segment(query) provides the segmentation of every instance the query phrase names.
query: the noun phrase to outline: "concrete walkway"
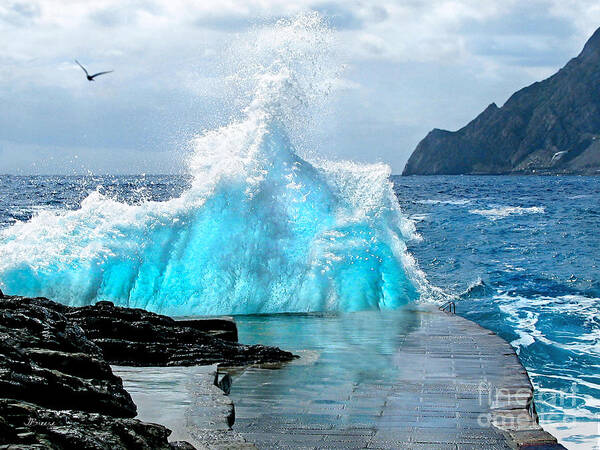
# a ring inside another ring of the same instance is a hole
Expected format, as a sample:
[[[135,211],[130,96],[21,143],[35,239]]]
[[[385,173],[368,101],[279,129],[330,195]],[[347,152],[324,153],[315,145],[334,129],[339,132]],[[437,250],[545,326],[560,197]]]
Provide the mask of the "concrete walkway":
[[[318,395],[318,400],[305,401],[292,386],[282,390],[280,370],[248,369],[233,383],[245,392],[241,401],[235,401],[236,419],[232,429],[259,448],[390,448],[415,449],[504,449],[522,446],[528,448],[562,448],[551,435],[545,433],[532,417],[531,402],[533,391],[528,376],[510,345],[495,334],[461,317],[439,311],[432,305],[415,305],[417,327],[406,334],[398,336],[397,353],[393,356],[398,375],[392,380],[374,379],[354,383],[338,384],[330,379],[311,379],[312,388]],[[361,356],[358,352],[356,356],[359,365]]]
[[[132,397],[138,408],[138,419],[148,422],[162,424],[171,430],[169,441],[187,441],[198,449],[255,449],[255,446],[231,429],[234,419],[234,406],[230,398],[216,385],[217,365],[209,366],[173,367],[134,367],[112,366],[113,373],[123,379],[124,386]]]

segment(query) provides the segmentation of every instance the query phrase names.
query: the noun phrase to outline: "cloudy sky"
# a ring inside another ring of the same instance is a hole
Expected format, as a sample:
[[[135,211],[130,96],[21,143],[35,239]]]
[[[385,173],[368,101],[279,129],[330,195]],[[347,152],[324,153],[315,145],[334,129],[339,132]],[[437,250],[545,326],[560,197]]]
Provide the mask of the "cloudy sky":
[[[187,142],[194,134],[227,122],[232,112],[219,79],[223,73],[223,54],[250,29],[310,10],[319,11],[337,32],[337,46],[345,67],[342,87],[330,97],[328,120],[319,122],[318,151],[327,157],[388,162],[398,174],[415,146],[431,128],[458,129],[493,102],[502,105],[513,91],[552,74],[580,51],[586,40],[600,24],[600,3],[596,0],[409,0],[401,1],[223,0],[216,1],[150,0],[97,0],[93,2],[72,0],[2,1],[0,6],[0,173],[160,173],[181,171]],[[76,58],[94,72],[113,68],[115,72],[89,84],[72,60]]]

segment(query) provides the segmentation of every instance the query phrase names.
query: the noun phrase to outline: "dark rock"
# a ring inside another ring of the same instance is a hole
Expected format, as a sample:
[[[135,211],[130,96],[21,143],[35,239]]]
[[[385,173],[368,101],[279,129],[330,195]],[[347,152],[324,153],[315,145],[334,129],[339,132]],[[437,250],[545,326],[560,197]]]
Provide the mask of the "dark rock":
[[[159,425],[145,423],[132,419],[136,413],[136,407],[128,393],[124,390],[121,379],[114,375],[108,363],[103,359],[102,350],[87,338],[82,329],[64,314],[71,309],[43,298],[2,297],[0,301],[0,448],[21,449],[49,448],[74,449],[171,449],[167,440],[170,430]]]
[[[201,330],[208,328],[195,321],[176,321],[169,317],[138,309],[118,307],[106,302],[100,302],[95,305],[77,308],[70,308],[66,316],[85,329],[86,336],[101,348],[105,359],[111,364],[130,366],[181,366],[219,364],[227,366],[237,366],[288,361],[294,358],[293,354],[276,348],[259,345],[248,346],[216,337],[212,333]]]
[[[578,174],[600,174],[600,69],[600,28],[589,40],[581,53],[557,73],[544,81],[536,83],[517,92],[500,108],[493,103],[475,119],[463,128],[455,132],[434,129],[419,143],[406,165],[403,175],[424,174],[505,174],[510,173],[533,174],[553,173]]]
[[[219,374],[217,371],[215,378],[214,384],[221,390],[226,394],[229,394],[231,389],[232,383],[232,379],[230,375],[226,373],[227,374]]]
[[[231,340],[238,334],[234,322],[229,320],[179,321],[139,309],[115,307],[111,302],[100,302],[93,306],[78,308],[65,306],[46,299],[3,296],[0,300],[0,448],[123,449],[188,449],[193,447],[183,442],[169,444],[167,440],[170,431],[164,426],[135,421],[136,406],[123,387],[122,380],[113,374],[110,364],[142,366],[200,365],[218,363],[233,366],[286,361],[295,358],[292,354],[273,347],[241,345]],[[227,411],[227,420],[233,422],[234,410],[230,400],[225,399],[218,406]],[[226,391],[231,385],[231,377],[215,378],[215,384]]]
[[[121,417],[135,417],[136,408],[130,396],[123,388],[121,379],[113,375],[108,363],[103,360],[100,348],[86,338],[82,329],[63,315],[64,308],[46,299],[28,299],[5,297],[0,300],[0,386],[0,397],[30,401],[45,407],[59,409],[75,409],[83,411],[103,413]]]
[[[44,408],[34,404],[10,399],[0,399],[0,416],[4,420],[6,434],[2,433],[0,439],[3,444],[11,444],[8,448],[36,448],[77,449],[172,449],[167,440],[171,431],[161,425],[145,423],[135,419],[113,417],[95,413],[67,410],[58,411]]]
[[[234,342],[238,341],[237,327],[233,318],[215,318],[197,319],[191,320],[187,319],[183,320],[176,320],[176,326],[182,326],[192,328],[196,330],[204,332],[212,336],[222,339]]]
[[[12,442],[16,442],[17,438],[17,432],[15,428],[2,417],[0,415],[0,444],[8,444]]]
[[[11,328],[11,333],[21,333],[20,340],[30,347],[74,353],[83,353],[106,361],[110,364],[132,366],[179,366],[219,364],[229,366],[237,366],[288,361],[294,358],[293,354],[274,347],[258,345],[246,346],[230,340],[233,333],[237,331],[234,321],[221,319],[207,320],[208,325],[201,323],[205,320],[193,320],[177,321],[169,317],[139,309],[118,307],[111,302],[101,301],[92,306],[78,307],[69,307],[44,298],[29,298],[13,296],[0,299],[0,326]],[[85,372],[94,361],[86,361],[81,355],[69,356],[78,359],[78,364],[71,369]],[[50,352],[34,352],[37,359],[44,358],[49,362],[53,357]],[[215,328],[229,332],[228,340],[215,337]],[[55,364],[59,364],[60,355],[54,355]],[[63,331],[46,329],[51,326],[58,327]]]

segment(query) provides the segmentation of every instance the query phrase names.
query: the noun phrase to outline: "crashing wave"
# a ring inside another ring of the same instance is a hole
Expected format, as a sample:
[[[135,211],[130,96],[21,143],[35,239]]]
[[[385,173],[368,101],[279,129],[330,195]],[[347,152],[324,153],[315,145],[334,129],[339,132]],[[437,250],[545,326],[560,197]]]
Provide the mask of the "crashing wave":
[[[417,298],[425,280],[406,251],[405,241],[415,235],[413,224],[401,214],[389,179],[390,169],[384,164],[362,165],[346,162],[311,161],[300,157],[290,138],[290,119],[296,105],[310,101],[320,80],[309,79],[297,67],[321,54],[310,36],[329,33],[316,15],[308,15],[296,20],[280,23],[269,31],[271,45],[282,35],[272,63],[256,66],[252,98],[239,120],[195,138],[189,164],[192,185],[179,197],[163,202],[148,201],[135,205],[119,202],[93,191],[76,211],[42,211],[28,222],[21,222],[0,232],[0,284],[5,292],[33,296],[46,296],[71,305],[83,305],[102,300],[174,315],[340,310],[348,311],[369,308],[393,308]],[[292,37],[301,35],[300,45]]]

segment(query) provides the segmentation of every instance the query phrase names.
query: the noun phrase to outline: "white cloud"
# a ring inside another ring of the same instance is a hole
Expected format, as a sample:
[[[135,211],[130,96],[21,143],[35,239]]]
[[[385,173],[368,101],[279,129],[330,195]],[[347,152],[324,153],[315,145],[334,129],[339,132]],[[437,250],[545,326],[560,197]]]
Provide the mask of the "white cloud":
[[[398,172],[417,140],[433,127],[459,127],[493,101],[501,103],[514,91],[556,70],[579,51],[600,21],[600,4],[594,0],[414,0],[373,2],[365,0],[228,0],[196,2],[181,0],[85,1],[71,0],[9,0],[0,4],[0,116],[0,126],[8,130],[3,138],[30,145],[118,148],[135,145],[160,152],[176,133],[186,133],[225,120],[231,106],[219,101],[227,87],[222,78],[225,50],[237,33],[312,9],[320,10],[339,31],[338,47],[349,69],[337,86],[340,98],[334,101],[333,108],[350,108],[337,115],[353,126],[352,139],[344,131],[344,123],[330,124],[336,154],[364,159],[386,157]],[[93,84],[87,82],[72,58],[78,58],[93,71],[112,69],[116,72]],[[373,144],[374,136],[368,133],[376,121],[379,146]],[[55,130],[75,136],[68,142]],[[65,127],[51,115],[62,117]],[[118,146],[119,138],[127,142]]]

